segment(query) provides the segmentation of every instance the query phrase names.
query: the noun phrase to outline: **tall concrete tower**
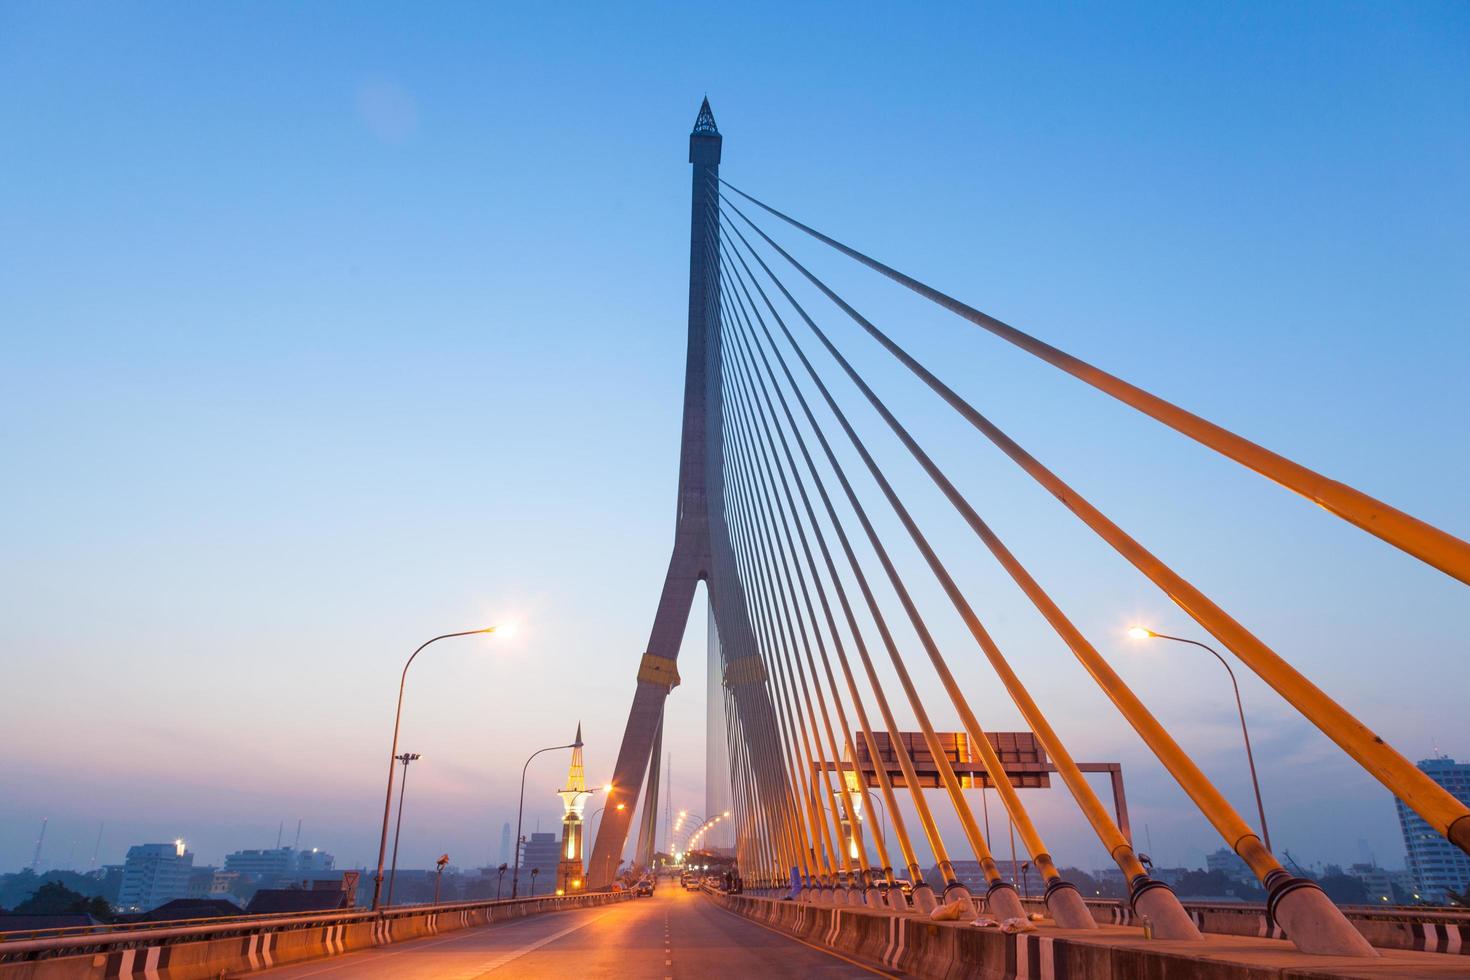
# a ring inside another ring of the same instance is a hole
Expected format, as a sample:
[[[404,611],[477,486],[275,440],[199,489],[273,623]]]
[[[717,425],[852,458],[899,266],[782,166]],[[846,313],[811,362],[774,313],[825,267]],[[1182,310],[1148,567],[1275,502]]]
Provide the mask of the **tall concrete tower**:
[[[792,806],[781,772],[768,762],[780,757],[773,736],[778,728],[765,683],[766,674],[752,631],[743,588],[738,577],[724,510],[721,380],[718,176],[723,142],[707,99],[703,100],[689,142],[692,183],[687,357],[674,546],[648,644],[640,663],[632,706],[614,772],[612,795],[600,825],[588,873],[590,887],[606,887],[616,876],[636,803],[641,799],[642,820],[634,865],[647,866],[651,861],[656,821],[664,703],[670,690],[679,683],[676,661],[697,583],[705,582],[719,640],[722,678],[741,716],[752,757],[763,761],[754,775],[761,784],[763,806]]]
[[[568,893],[582,888],[584,881],[583,848],[584,813],[586,802],[592,794],[587,790],[584,769],[581,731],[579,723],[573,746],[567,786],[558,792],[564,806],[562,842],[557,870],[556,887]]]

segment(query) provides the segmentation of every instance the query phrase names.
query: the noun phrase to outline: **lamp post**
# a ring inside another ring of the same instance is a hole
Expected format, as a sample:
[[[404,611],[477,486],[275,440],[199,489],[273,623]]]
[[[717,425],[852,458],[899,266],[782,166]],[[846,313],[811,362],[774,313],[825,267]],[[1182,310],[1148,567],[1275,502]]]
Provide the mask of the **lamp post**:
[[[1199,641],[1159,633],[1142,626],[1133,626],[1128,631],[1129,635],[1136,639],[1158,638],[1187,644],[1202,648],[1211,654],[1224,666],[1231,681],[1235,696],[1252,783],[1260,821],[1264,845],[1268,851],[1272,851],[1270,838],[1260,790],[1242,701],[1236,677],[1227,660],[1213,648]]]
[[[406,752],[395,757],[402,764],[404,771],[400,786],[400,797],[394,836],[394,842],[392,860],[387,898],[387,905],[391,907],[394,885],[396,878],[396,864],[401,826],[404,795],[406,791],[406,776],[408,764],[421,758],[420,754]]]
[[[724,813],[708,819],[699,825],[691,835],[686,845],[686,852],[690,849],[697,840],[706,831],[722,820],[730,816],[730,811],[725,811]]]
[[[518,896],[519,861],[522,839],[522,826],[524,803],[524,794],[526,773],[530,763],[536,756],[549,751],[578,748],[582,744],[580,738],[572,743],[547,747],[537,750],[530,755],[523,766],[523,771],[520,789],[514,861],[512,877],[512,900]],[[534,891],[534,873],[533,875],[533,893]]]
[[[604,804],[604,806],[598,808],[586,822],[588,829],[588,836],[594,836],[591,832],[592,822],[597,819],[602,812],[607,808],[608,804]],[[615,805],[614,809],[620,812],[626,810],[626,804],[621,802]]]
[[[436,872],[434,898],[434,905],[438,906],[440,893],[440,884],[444,870],[450,860],[448,855],[444,854],[436,863],[437,868]]]
[[[390,761],[380,842],[380,848],[374,880],[372,910],[378,910],[382,883],[387,842],[388,826],[391,808],[391,794],[394,778],[394,765],[397,760],[398,740],[407,670],[419,653],[430,644],[442,639],[495,632],[496,626],[481,629],[444,634],[428,640],[415,650],[405,664],[401,677],[390,754]]]
[[[875,791],[870,788],[864,792],[861,797],[863,801],[872,803],[871,812],[875,812],[879,816],[881,832],[885,850],[886,851],[887,843],[886,810],[881,806],[877,802],[872,796]]]
[[[530,870],[531,878],[531,888],[530,897],[535,898],[536,878],[540,871],[539,867],[534,867]],[[513,898],[515,897],[514,892],[514,882],[513,885]]]
[[[508,869],[508,865],[503,863],[497,869],[498,874],[497,879],[497,901],[501,899],[501,893],[504,875]]]
[[[690,817],[697,817],[701,826],[705,818],[700,814],[691,814],[686,810],[679,810],[678,819],[674,832],[676,834],[680,834],[682,826],[685,820]],[[687,846],[687,839],[693,834],[693,830],[683,831],[682,835],[685,839],[685,843]]]

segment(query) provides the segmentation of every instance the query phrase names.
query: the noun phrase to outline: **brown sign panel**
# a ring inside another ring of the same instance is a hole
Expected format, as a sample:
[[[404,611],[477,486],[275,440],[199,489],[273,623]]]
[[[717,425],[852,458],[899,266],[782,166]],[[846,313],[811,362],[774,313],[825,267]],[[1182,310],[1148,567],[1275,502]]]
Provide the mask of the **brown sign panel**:
[[[1047,756],[1031,732],[988,732],[987,736],[1012,784],[1017,788],[1048,788],[1051,768]],[[994,785],[979,754],[975,749],[968,734],[961,732],[940,732],[936,735],[944,753],[963,788],[988,788]],[[937,766],[922,732],[902,732],[900,739],[911,760],[922,788],[938,788],[942,786]],[[880,760],[894,787],[908,787],[892,742],[887,732],[873,732]],[[857,749],[857,764],[869,781],[876,778],[876,767],[865,738],[854,732],[853,742]],[[851,760],[844,760],[843,768],[852,768]]]

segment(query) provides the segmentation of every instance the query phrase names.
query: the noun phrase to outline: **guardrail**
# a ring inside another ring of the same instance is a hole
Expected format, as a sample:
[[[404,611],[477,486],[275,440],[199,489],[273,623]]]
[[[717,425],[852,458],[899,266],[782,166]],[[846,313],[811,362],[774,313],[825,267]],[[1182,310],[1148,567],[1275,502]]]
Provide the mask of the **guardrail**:
[[[59,980],[63,978],[110,978],[156,977],[165,980],[199,980],[326,956],[543,912],[599,905],[629,898],[626,892],[606,891],[522,899],[394,907],[376,912],[361,910],[257,915],[47,930],[0,934],[0,980]]]
[[[296,912],[242,914],[233,916],[215,916],[199,918],[109,923],[55,927],[27,930],[0,930],[0,951],[5,948],[5,943],[28,939],[98,936],[124,932],[144,932],[200,925],[221,925],[233,923],[258,923],[268,919],[293,920],[315,920],[324,916],[353,913],[363,914],[367,911],[358,907],[338,910],[320,910]],[[398,911],[420,908],[424,906],[399,906],[392,909]]]

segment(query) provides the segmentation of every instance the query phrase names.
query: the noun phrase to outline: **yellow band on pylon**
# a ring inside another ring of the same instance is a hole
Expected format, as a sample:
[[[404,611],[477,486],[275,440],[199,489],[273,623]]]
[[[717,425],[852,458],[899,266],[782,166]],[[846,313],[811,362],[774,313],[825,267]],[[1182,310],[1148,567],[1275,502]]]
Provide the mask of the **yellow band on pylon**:
[[[638,681],[641,682],[661,685],[670,690],[681,682],[677,669],[675,660],[646,653],[642,657],[638,673]]]
[[[729,687],[763,683],[768,677],[761,657],[757,655],[750,655],[731,662],[726,665],[724,673],[724,686]]]

